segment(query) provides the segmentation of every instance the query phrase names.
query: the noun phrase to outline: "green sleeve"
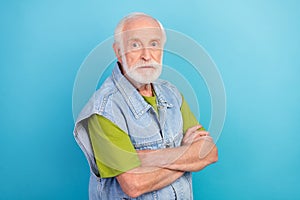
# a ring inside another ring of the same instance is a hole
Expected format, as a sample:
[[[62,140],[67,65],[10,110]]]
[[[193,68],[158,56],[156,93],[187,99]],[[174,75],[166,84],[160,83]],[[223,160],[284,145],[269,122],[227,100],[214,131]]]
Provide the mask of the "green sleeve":
[[[191,127],[199,124],[198,120],[196,119],[189,106],[182,95],[182,104],[180,109],[182,114],[183,122],[183,132],[184,134],[187,130],[187,129]],[[203,127],[199,129],[202,130],[206,130]]]
[[[103,178],[114,177],[120,174],[136,167],[140,166],[140,161],[136,152],[135,148],[134,148],[128,135],[115,124],[106,118],[102,116],[96,114],[91,116],[88,120],[88,128],[93,149],[96,161],[97,166],[99,170],[100,176]]]

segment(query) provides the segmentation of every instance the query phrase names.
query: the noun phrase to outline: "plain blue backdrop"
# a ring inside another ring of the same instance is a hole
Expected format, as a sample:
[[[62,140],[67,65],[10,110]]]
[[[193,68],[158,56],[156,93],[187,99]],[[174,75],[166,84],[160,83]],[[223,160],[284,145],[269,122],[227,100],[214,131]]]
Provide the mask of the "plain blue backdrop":
[[[84,59],[95,46],[112,35],[115,25],[126,14],[135,11],[145,12],[159,19],[165,27],[179,31],[191,37],[204,47],[219,68],[226,89],[227,99],[227,114],[223,131],[217,143],[219,150],[219,162],[194,175],[194,199],[300,199],[300,148],[299,144],[300,136],[299,126],[300,114],[300,63],[299,59],[300,45],[300,5],[298,1],[261,0],[243,1],[234,0],[222,1],[129,0],[102,1],[92,0],[79,1],[63,0],[21,0],[1,1],[0,5],[0,121],[1,126],[0,145],[0,199],[88,199],[88,185],[89,169],[83,154],[73,139],[72,92],[77,72]]]

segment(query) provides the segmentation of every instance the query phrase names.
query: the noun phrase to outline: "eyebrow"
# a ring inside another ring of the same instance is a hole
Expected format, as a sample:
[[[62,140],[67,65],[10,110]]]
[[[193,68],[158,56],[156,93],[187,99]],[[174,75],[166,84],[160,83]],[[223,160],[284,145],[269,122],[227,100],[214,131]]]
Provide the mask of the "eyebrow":
[[[130,38],[126,41],[141,41],[141,39],[136,37],[131,37],[133,38]],[[159,38],[150,38],[149,42],[150,41],[159,41],[159,42],[163,39]]]
[[[126,41],[137,41],[141,39],[134,37],[133,37],[131,38],[130,38]]]

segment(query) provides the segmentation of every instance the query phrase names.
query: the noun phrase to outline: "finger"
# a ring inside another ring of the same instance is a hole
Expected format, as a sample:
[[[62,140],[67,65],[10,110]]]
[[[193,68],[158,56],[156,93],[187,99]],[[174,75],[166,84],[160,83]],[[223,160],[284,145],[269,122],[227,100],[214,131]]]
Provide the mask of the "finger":
[[[198,130],[196,131],[194,131],[193,134],[197,134],[210,136],[210,133],[208,131]]]
[[[197,141],[197,140],[202,138],[203,137],[209,136],[207,134],[203,133],[199,133],[193,132],[195,133],[191,134],[191,136],[186,139],[191,142]]]
[[[213,138],[210,136],[205,135],[195,138],[194,142],[200,140],[204,140],[210,142],[214,143],[213,142]]]
[[[193,132],[192,132],[188,134],[187,135],[185,138],[186,139],[196,139],[200,137],[206,136],[210,136],[209,133],[210,132],[204,131],[195,131]]]
[[[183,143],[189,144],[201,137],[199,134],[189,133],[188,135],[187,133],[183,139]]]
[[[202,125],[197,125],[192,127],[191,127],[187,129],[186,133],[192,133],[199,129],[200,128],[202,128]]]

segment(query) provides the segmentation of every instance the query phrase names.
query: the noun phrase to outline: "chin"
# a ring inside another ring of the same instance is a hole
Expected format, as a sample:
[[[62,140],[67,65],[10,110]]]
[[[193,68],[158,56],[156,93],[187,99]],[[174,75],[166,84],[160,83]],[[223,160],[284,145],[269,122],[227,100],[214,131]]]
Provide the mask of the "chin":
[[[135,82],[141,84],[148,84],[152,83],[158,79],[161,73],[161,70],[157,69],[156,70],[150,69],[152,70],[145,70],[144,72],[132,71],[131,72],[131,73],[127,75]]]

